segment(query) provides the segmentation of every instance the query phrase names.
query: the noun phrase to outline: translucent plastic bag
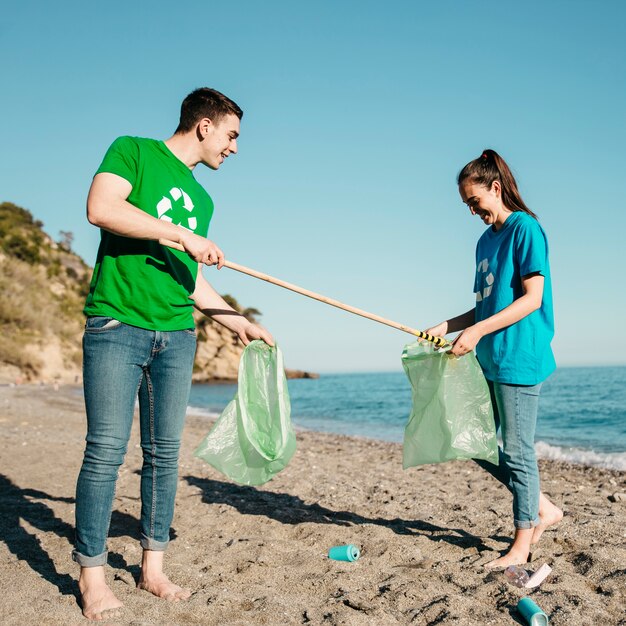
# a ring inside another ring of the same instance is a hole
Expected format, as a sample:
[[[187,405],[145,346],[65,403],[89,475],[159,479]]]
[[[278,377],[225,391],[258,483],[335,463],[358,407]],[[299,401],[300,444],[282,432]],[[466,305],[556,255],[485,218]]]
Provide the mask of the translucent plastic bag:
[[[282,353],[277,346],[272,348],[262,341],[256,339],[244,349],[239,366],[237,394],[222,413],[211,430],[194,452],[195,456],[203,459],[235,482],[247,485],[260,485],[270,480],[275,474],[284,469],[295,452],[296,442],[290,419],[290,401],[285,377]]]
[[[488,386],[476,357],[472,352],[459,358],[439,349],[429,342],[416,342],[405,346],[402,356],[403,366],[412,386],[413,406],[404,434],[403,468],[424,464],[442,462],[455,459],[483,459],[498,466],[498,453],[494,418]]]

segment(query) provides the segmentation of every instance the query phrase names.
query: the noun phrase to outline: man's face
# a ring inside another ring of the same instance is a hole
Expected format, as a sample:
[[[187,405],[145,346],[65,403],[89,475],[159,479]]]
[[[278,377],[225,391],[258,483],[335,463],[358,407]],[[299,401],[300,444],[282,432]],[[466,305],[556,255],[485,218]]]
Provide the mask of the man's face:
[[[217,170],[223,162],[229,155],[237,152],[237,139],[239,135],[240,127],[240,119],[234,114],[225,115],[215,123],[205,119],[201,124],[201,128],[205,134],[201,144],[202,148],[202,162],[211,169]]]

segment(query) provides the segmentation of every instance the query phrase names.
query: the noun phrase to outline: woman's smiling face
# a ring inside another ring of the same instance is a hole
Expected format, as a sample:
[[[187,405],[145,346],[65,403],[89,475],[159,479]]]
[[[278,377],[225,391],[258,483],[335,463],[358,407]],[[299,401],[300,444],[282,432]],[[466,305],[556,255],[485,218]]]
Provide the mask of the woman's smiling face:
[[[476,183],[472,183],[469,179],[466,179],[459,184],[459,192],[463,201],[469,208],[471,213],[480,217],[485,224],[494,226],[497,230],[502,225],[511,212],[503,204],[501,198],[501,187],[500,182],[496,180],[492,183],[491,188]]]

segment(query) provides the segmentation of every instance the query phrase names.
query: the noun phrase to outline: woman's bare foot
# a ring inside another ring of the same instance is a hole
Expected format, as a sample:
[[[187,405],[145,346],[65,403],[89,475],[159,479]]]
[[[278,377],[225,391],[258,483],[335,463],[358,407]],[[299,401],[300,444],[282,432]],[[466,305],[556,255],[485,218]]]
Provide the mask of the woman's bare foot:
[[[487,563],[484,567],[489,569],[500,568],[505,568],[511,565],[521,565],[526,563],[530,552],[530,543],[534,531],[534,527],[529,529],[516,529],[513,543],[509,551],[501,557]]]
[[[140,578],[137,584],[137,588],[145,590],[158,597],[174,602],[188,599],[191,595],[190,591],[175,584],[170,581],[163,571],[163,557],[164,553],[161,551],[152,551],[144,550],[143,554]]]
[[[484,567],[488,569],[505,568],[511,565],[522,565],[526,563],[528,558],[528,552],[517,552],[512,549],[504,555],[485,564]]]
[[[563,517],[563,511],[555,505],[542,493],[540,494],[539,511],[540,524],[535,527],[531,541],[532,544],[536,544],[545,530],[549,527],[559,523]]]
[[[119,618],[122,614],[119,610],[123,605],[115,596],[109,587],[106,582],[103,565],[96,567],[82,567],[78,584],[81,596],[81,600],[82,612],[85,617],[91,620],[99,621]]]

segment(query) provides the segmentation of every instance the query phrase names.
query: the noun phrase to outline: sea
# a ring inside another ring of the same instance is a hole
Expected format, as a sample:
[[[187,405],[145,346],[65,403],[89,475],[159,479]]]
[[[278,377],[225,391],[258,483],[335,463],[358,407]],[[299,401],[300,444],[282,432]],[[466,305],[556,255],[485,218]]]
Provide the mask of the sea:
[[[626,471],[626,366],[618,367],[566,367],[557,369],[542,387],[536,433],[536,450],[539,458],[567,461],[573,463]],[[364,437],[400,443],[411,408],[411,388],[403,371],[382,373],[346,373],[322,375],[317,379],[297,379],[288,381],[292,421],[294,428]],[[237,384],[193,384],[190,398],[189,412],[216,418],[234,397],[237,389]]]

